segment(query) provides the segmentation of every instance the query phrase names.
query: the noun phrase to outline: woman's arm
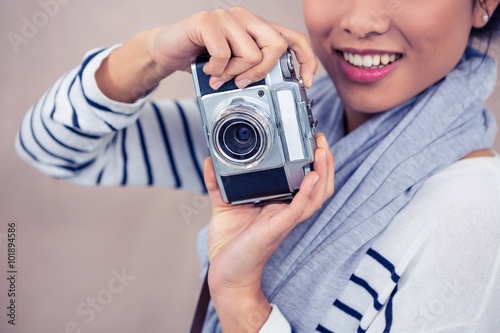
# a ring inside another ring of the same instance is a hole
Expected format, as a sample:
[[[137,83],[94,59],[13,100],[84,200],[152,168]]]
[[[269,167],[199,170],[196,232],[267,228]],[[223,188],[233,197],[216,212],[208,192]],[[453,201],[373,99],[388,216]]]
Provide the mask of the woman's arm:
[[[155,185],[176,188],[182,187],[197,192],[203,191],[204,187],[201,170],[203,161],[208,154],[205,140],[201,130],[202,126],[197,105],[194,100],[164,100],[153,103],[144,98],[132,103],[121,103],[107,98],[98,88],[95,78],[95,73],[102,61],[112,49],[89,52],[80,66],[71,71],[56,82],[39,101],[32,107],[24,118],[16,140],[17,152],[29,163],[42,172],[59,179],[67,179],[84,185]]]
[[[243,86],[250,81],[262,79],[275,63],[286,47],[291,46],[302,65],[301,74],[308,86],[316,67],[316,61],[304,35],[262,20],[242,8],[229,10],[199,13],[179,22],[139,33],[128,42],[118,47],[90,52],[79,66],[58,80],[30,110],[24,119],[16,143],[19,154],[38,169],[54,177],[68,179],[84,184],[129,185],[159,185],[173,187],[186,187],[196,190],[202,189],[201,162],[207,153],[197,108],[194,102],[167,101],[155,104],[148,101],[148,94],[163,79],[175,71],[186,70],[194,59],[207,48],[212,57],[205,67],[213,86],[234,78]]]
[[[294,50],[301,67],[300,72],[306,87],[310,87],[317,64],[311,48],[305,35],[259,18],[242,8],[233,8],[228,10],[218,10],[210,12],[201,12],[178,22],[139,33],[122,47],[114,52],[103,63],[96,76],[99,86],[108,97],[123,102],[132,102],[152,89],[164,78],[176,71],[189,71],[191,64],[200,53],[208,52],[211,56],[204,68],[205,73],[211,76],[210,83],[214,89],[219,88],[223,83],[233,79],[239,88],[243,88],[251,83],[263,79],[288,47]]]

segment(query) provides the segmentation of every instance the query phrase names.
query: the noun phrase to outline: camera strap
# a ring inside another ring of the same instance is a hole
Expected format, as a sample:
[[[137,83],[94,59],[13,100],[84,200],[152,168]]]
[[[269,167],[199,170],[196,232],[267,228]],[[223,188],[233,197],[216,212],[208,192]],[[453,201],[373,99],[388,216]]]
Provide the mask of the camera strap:
[[[203,328],[204,323],[210,300],[210,294],[208,284],[208,268],[207,273],[205,277],[201,291],[199,296],[198,301],[191,328],[189,333],[201,333]]]

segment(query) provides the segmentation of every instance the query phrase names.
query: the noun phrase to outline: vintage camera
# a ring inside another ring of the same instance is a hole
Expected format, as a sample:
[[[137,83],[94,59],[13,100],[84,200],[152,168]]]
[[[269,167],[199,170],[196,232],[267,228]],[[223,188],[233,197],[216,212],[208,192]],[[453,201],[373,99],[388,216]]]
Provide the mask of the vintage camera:
[[[301,79],[295,77],[293,54],[288,49],[265,78],[243,89],[239,89],[233,81],[229,81],[216,91],[209,86],[209,76],[203,72],[203,66],[209,59],[209,55],[201,56],[192,64],[192,73],[208,146],[212,157],[219,187],[224,201],[233,204],[274,202],[278,200],[290,200],[297,191],[306,173],[311,170],[316,146],[314,134],[316,124],[311,111],[312,101],[307,98]]]

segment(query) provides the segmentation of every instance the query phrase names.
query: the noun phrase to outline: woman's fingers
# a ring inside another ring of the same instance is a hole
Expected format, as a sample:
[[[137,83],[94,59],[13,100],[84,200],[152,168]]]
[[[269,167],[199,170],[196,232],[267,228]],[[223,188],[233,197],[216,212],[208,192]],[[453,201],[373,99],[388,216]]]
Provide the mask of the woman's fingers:
[[[260,47],[249,33],[248,33],[244,22],[250,20],[251,14],[245,14],[249,17],[239,19],[233,16],[230,12],[221,11],[211,14],[218,16],[212,19],[219,21],[215,24],[202,24],[202,38],[206,48],[211,57],[204,68],[205,73],[212,76],[211,85],[213,86],[218,82],[226,82],[233,78],[238,74],[258,64],[262,59],[262,53]]]
[[[275,230],[274,234],[277,236],[280,235],[286,236],[299,222],[303,221],[304,213],[307,209],[307,206],[311,204],[311,200],[314,188],[320,178],[319,174],[314,171],[312,171],[305,176],[302,182],[299,190],[294,197],[291,203],[287,205],[282,205],[283,207],[274,217],[269,223],[269,228]]]
[[[233,79],[239,88],[243,88],[252,83],[262,80],[276,64],[287,48],[291,48],[296,55],[297,60],[301,66],[300,74],[304,79],[305,86],[309,88],[318,65],[311,47],[306,36],[302,33],[274,24],[256,16],[245,9],[236,7],[226,11],[209,12],[198,15],[199,36],[195,38],[197,43],[204,45],[211,56],[211,58],[204,68],[205,73],[211,76],[210,85],[216,90],[224,83]]]
[[[204,162],[204,166],[203,169],[205,185],[212,203],[212,207],[226,207],[229,205],[223,201],[219,188],[216,177],[211,157],[207,157]]]
[[[287,48],[287,42],[279,32],[266,22],[255,16],[245,9],[241,8],[233,8],[227,11],[215,12],[220,16],[221,24],[214,29],[220,29],[220,37],[225,38],[231,50],[231,58],[224,63],[222,60],[214,64],[208,63],[204,69],[207,74],[212,75],[210,83],[213,88],[218,88],[221,84],[235,78],[236,85],[242,88],[253,82],[259,81],[264,78]],[[211,47],[207,42],[207,50],[212,56],[219,53],[216,47]],[[221,70],[223,64],[226,65],[222,72]]]
[[[316,140],[318,148],[323,150],[325,159],[321,164],[325,164],[320,166],[320,159],[315,160],[314,169],[322,170],[320,174],[326,173],[325,191],[323,201],[327,199],[333,194],[334,190],[334,157],[329,146],[326,138],[323,133],[318,133],[316,136]]]
[[[329,146],[325,136],[323,136],[324,142],[326,144],[327,170],[328,168],[327,187],[326,197],[328,198],[332,196],[334,192],[334,187],[335,181],[334,183],[335,167],[335,160],[331,150]]]
[[[155,28],[148,31],[148,52],[150,57],[159,67],[163,75],[167,75],[178,70],[190,70],[191,62],[204,51],[208,52],[211,56],[210,60],[204,65],[204,72],[211,77],[210,84],[215,90],[224,83],[234,79],[238,87],[243,88],[249,84],[263,79],[276,64],[278,60],[288,48],[292,49],[300,66],[300,74],[306,87],[310,87],[314,73],[318,65],[307,37],[302,33],[278,25],[256,16],[245,9],[236,7],[228,10],[219,10],[202,12],[195,14],[184,20],[165,26]]]
[[[304,212],[304,219],[311,215],[317,210],[321,208],[324,202],[327,198],[326,195],[328,175],[327,165],[326,158],[326,153],[325,149],[321,148],[317,148],[315,152],[315,157],[314,170],[318,173],[319,177],[318,181],[315,185],[311,194],[310,201],[306,208]]]
[[[322,133],[316,135],[317,147],[315,151],[315,160],[313,166],[314,171],[309,173],[304,179],[299,191],[295,196],[294,201],[297,199],[300,203],[296,203],[294,209],[304,207],[301,213],[300,217],[296,218],[298,223],[312,216],[317,210],[321,208],[325,201],[329,199],[333,193],[334,187],[334,159],[325,137]],[[307,181],[308,177],[317,177],[317,179],[314,183],[312,189],[309,189]]]
[[[238,87],[242,88],[250,83],[262,80],[276,64],[278,60],[288,48],[288,43],[281,33],[268,23],[261,19],[253,15],[249,20],[246,29],[247,33],[253,38],[256,44],[260,49],[263,58],[258,63],[244,71],[240,72],[235,78],[235,81]]]
[[[318,62],[307,37],[304,33],[299,32],[268,21],[266,21],[279,32],[287,42],[289,48],[293,50],[296,58],[300,66],[300,70],[299,71],[300,75],[303,79],[304,87],[309,88],[312,86],[313,80],[318,67]]]

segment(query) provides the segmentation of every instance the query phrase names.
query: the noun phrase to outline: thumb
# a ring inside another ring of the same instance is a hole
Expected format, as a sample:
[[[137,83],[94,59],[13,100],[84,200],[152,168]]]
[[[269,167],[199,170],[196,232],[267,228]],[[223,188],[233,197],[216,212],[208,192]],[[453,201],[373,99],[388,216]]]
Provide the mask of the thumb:
[[[213,165],[212,159],[211,157],[207,157],[204,162],[204,165],[203,169],[205,185],[207,189],[210,198],[212,202],[212,207],[223,207],[228,205],[222,198],[218,184],[215,172]]]

